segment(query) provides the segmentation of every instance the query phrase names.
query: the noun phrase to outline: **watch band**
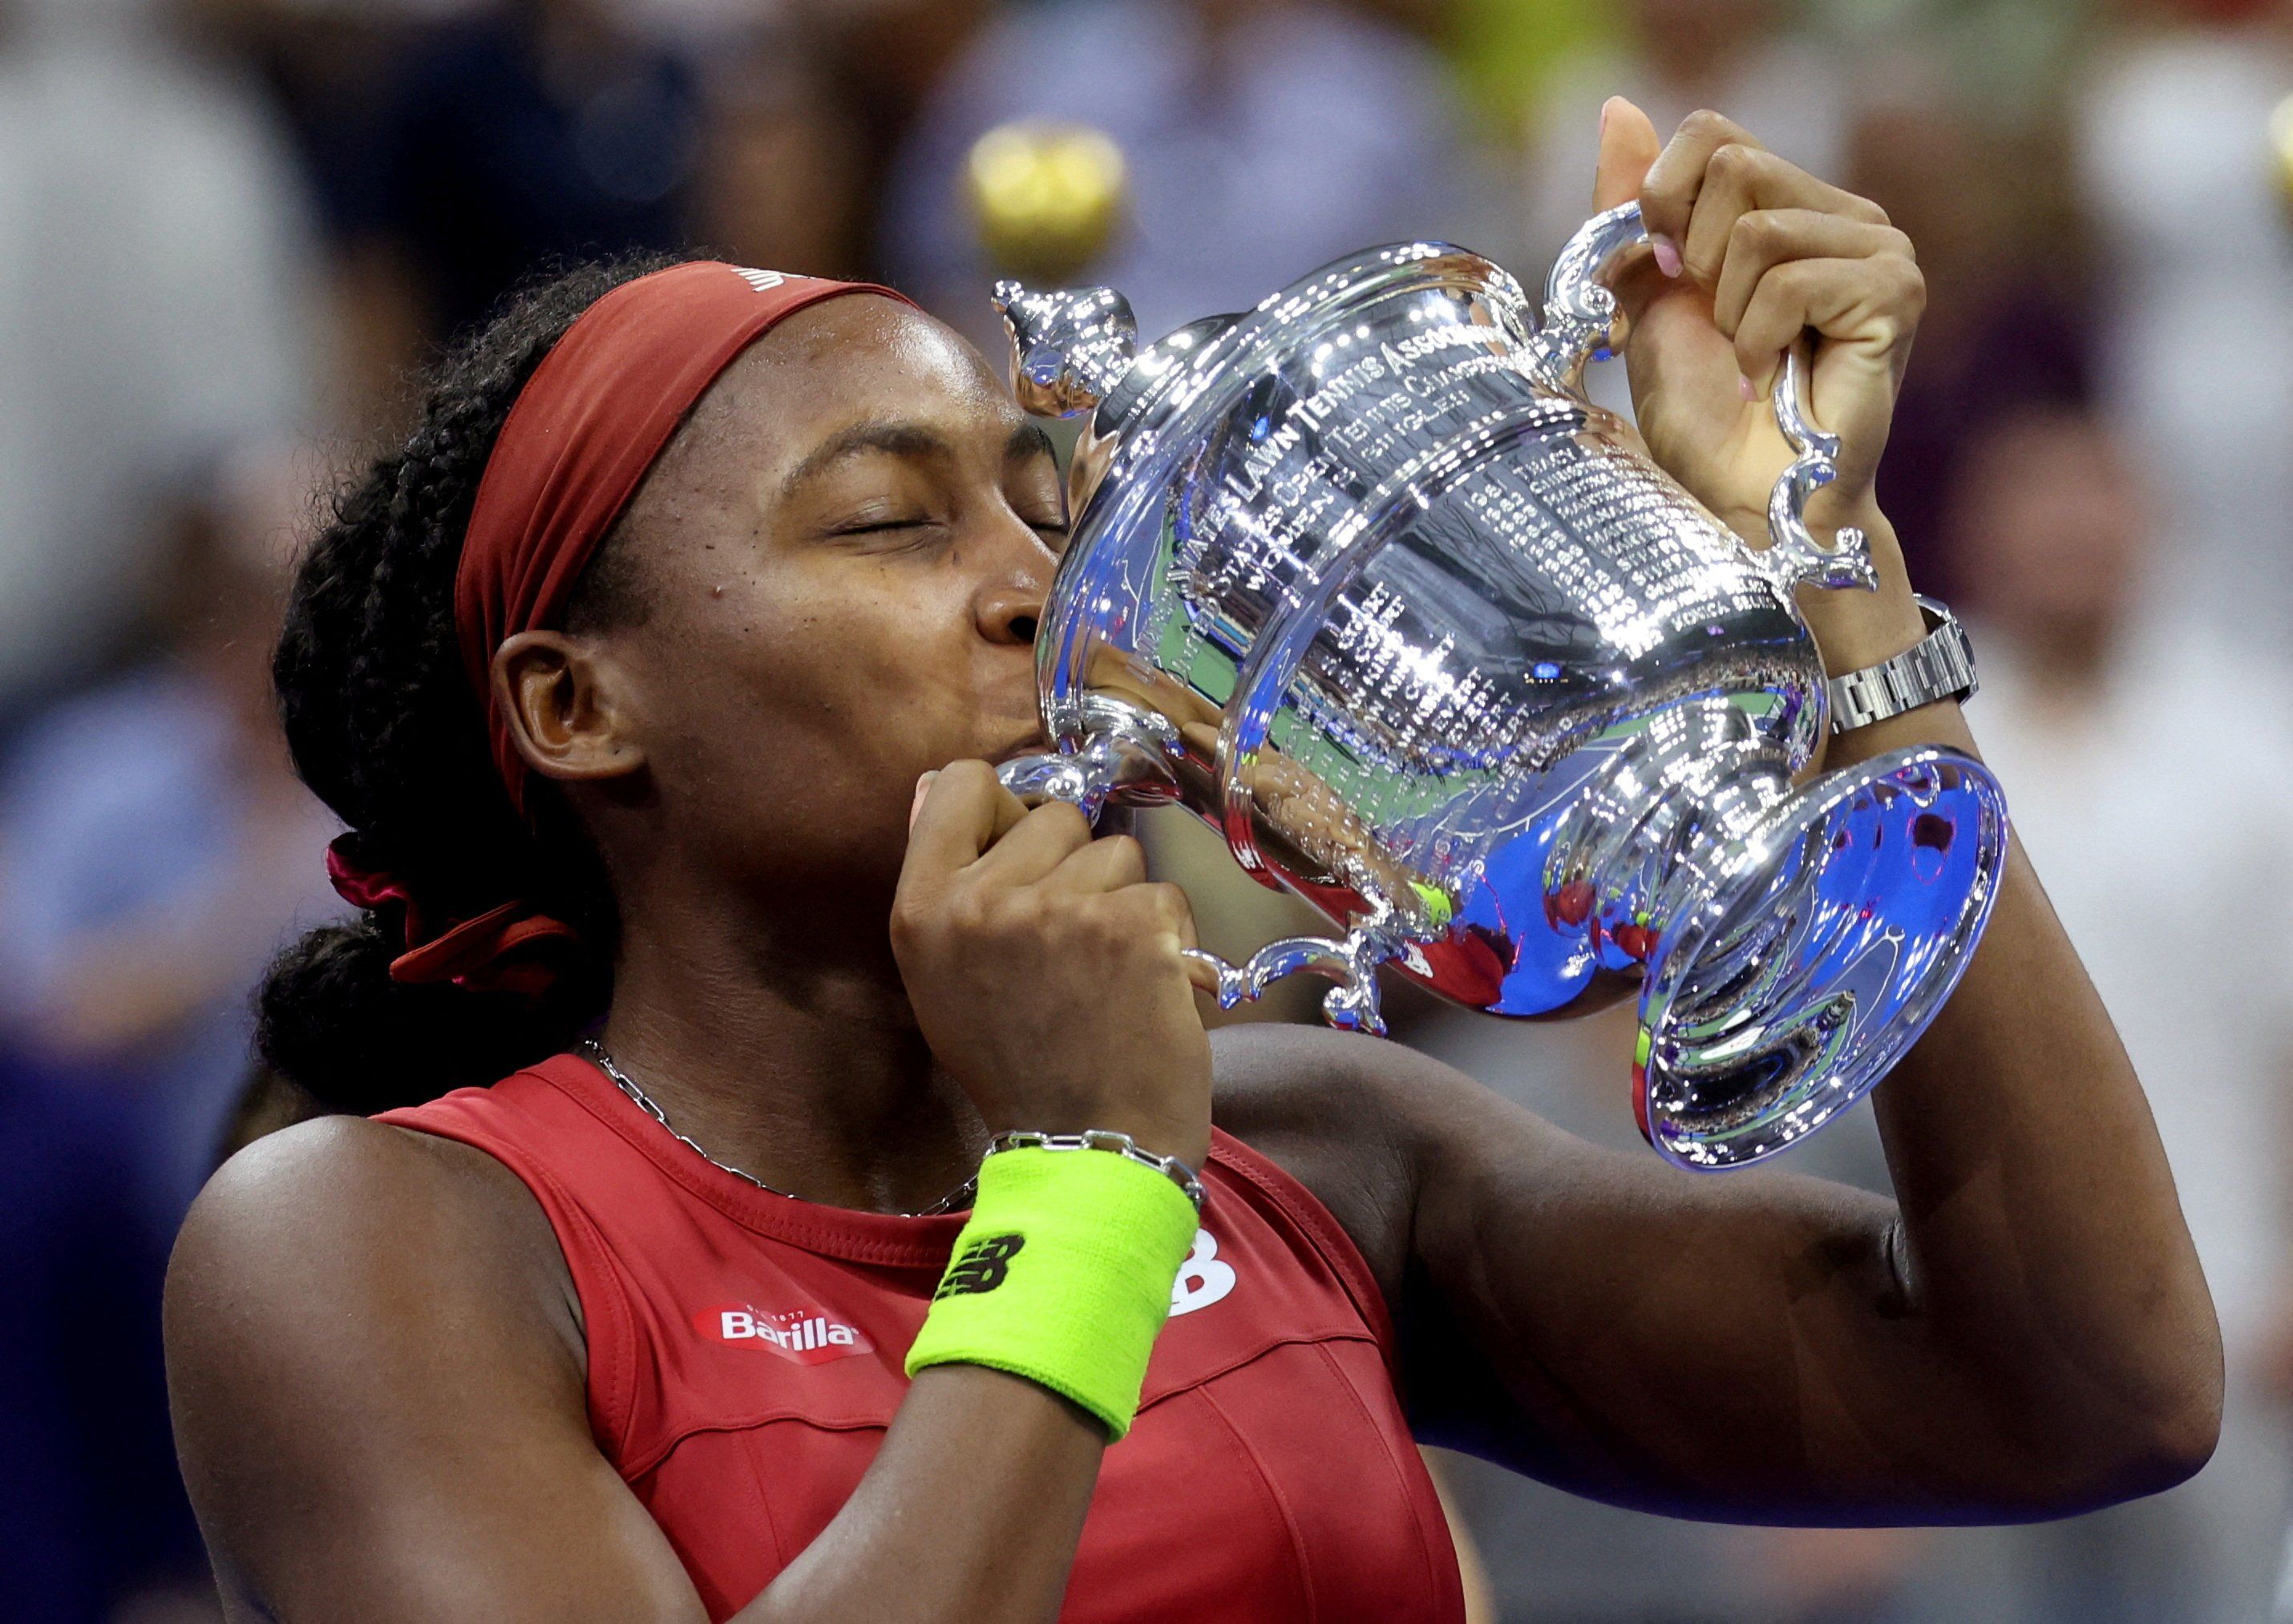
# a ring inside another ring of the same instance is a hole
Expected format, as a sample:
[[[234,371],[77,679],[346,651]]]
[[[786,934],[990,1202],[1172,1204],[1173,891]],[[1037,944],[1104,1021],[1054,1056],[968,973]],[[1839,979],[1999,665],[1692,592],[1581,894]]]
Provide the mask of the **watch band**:
[[[1964,700],[1978,691],[1977,672],[1971,642],[1957,618],[1939,601],[1920,595],[1916,600],[1929,624],[1928,635],[1914,647],[1885,661],[1833,678],[1828,684],[1833,731],[1841,732],[1862,727],[1917,707],[1946,699]]]

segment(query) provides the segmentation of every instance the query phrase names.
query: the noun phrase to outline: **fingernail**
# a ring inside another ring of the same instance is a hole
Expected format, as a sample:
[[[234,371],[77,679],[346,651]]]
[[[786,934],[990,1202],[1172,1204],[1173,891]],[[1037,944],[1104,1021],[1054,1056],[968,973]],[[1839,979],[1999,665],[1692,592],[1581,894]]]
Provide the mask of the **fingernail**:
[[[1611,97],[1601,105],[1599,117],[1599,132],[1603,140],[1610,121],[1611,110],[1616,98]]]
[[[1740,397],[1746,402],[1754,402],[1759,399],[1759,391],[1748,376],[1739,373],[1738,388]]]
[[[1667,278],[1677,278],[1681,273],[1683,263],[1680,249],[1668,237],[1659,234],[1651,237],[1650,240],[1656,261],[1661,272]]]
[[[937,775],[937,769],[925,772],[919,778],[912,802],[909,820],[911,829],[918,817],[934,780]]]

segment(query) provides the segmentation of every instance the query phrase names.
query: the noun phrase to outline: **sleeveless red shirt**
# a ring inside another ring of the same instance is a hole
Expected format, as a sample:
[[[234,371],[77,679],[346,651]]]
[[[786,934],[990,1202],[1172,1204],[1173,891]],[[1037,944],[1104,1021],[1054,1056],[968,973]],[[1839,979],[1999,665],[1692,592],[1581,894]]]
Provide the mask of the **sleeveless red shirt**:
[[[587,1322],[588,1415],[600,1448],[665,1531],[715,1620],[743,1607],[827,1525],[861,1479],[907,1388],[901,1368],[964,1218],[907,1218],[831,1208],[759,1191],[681,1145],[583,1057],[565,1054],[497,1083],[377,1119],[467,1143],[502,1160],[540,1201],[562,1246]],[[1334,1219],[1296,1180],[1221,1131],[1213,1137],[1204,1220],[1151,1360],[1134,1429],[1106,1454],[1061,1616],[1071,1624],[1161,1620],[1459,1624],[1464,1605],[1448,1527],[1395,1396],[1391,1324],[1365,1264]]]

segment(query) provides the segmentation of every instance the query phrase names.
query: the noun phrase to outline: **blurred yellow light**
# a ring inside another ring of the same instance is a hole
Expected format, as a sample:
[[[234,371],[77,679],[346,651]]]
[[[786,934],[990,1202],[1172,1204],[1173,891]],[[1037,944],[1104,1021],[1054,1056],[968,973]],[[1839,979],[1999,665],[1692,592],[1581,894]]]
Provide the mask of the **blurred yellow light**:
[[[2289,207],[2293,209],[2293,95],[2276,104],[2268,120],[2268,132],[2273,160],[2273,177]]]
[[[1112,237],[1126,196],[1126,166],[1121,149],[1106,133],[1086,125],[1025,119],[999,126],[982,135],[970,150],[964,170],[964,190],[981,241],[997,269],[1040,279],[1074,275],[1098,256]]]

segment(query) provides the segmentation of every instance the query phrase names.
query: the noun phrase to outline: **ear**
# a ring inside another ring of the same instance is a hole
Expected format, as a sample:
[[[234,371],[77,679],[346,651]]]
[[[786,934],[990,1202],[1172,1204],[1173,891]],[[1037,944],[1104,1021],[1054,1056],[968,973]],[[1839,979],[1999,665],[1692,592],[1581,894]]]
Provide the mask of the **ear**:
[[[626,778],[644,766],[644,750],[633,735],[634,709],[625,672],[592,639],[547,630],[521,633],[506,640],[495,653],[490,670],[495,704],[510,730],[520,755],[536,774],[563,782],[600,782]]]

